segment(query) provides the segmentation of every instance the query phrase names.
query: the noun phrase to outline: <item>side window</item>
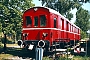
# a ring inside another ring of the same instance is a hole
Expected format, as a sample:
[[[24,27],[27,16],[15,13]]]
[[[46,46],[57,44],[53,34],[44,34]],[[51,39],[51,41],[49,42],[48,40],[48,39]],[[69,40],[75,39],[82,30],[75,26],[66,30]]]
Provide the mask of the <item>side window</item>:
[[[56,28],[56,20],[58,19],[54,18],[54,28]]]
[[[69,25],[69,32],[71,28],[70,27],[70,22]]]
[[[69,31],[69,24],[66,20],[66,27],[67,29],[65,30]]]
[[[73,24],[72,26],[72,33],[73,31]]]
[[[64,30],[64,19],[61,18],[62,22],[62,30]]]
[[[37,27],[38,25],[38,17],[36,17],[38,16],[34,17],[34,26]]]
[[[72,24],[71,26],[71,33],[72,31]]]
[[[40,15],[40,27],[42,27],[46,26],[46,19],[45,15]]]
[[[27,27],[31,27],[32,21],[30,16],[26,16],[26,25]]]

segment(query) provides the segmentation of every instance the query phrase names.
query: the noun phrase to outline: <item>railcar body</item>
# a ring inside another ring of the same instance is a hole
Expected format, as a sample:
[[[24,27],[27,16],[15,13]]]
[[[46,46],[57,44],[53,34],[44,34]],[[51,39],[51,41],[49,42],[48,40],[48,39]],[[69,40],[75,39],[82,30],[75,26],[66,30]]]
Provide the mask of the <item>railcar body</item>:
[[[61,43],[62,43],[61,46],[63,43],[63,47],[66,43],[70,43],[73,44],[73,42],[81,40],[80,39],[80,28],[76,26],[77,25],[71,23],[68,19],[63,16],[58,12],[52,9],[45,7],[35,7],[31,8],[25,11],[22,18],[23,18],[23,22],[22,29],[23,27],[22,32],[22,39],[24,47],[27,46],[29,49],[29,45],[34,45],[34,47],[38,47],[47,48],[47,49],[55,45],[55,44],[57,45]]]

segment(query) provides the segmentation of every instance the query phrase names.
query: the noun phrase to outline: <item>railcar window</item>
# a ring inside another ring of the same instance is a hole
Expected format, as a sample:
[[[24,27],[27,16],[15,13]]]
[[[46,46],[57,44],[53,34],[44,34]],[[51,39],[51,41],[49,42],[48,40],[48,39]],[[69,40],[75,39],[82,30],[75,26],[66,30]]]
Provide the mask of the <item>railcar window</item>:
[[[41,15],[40,18],[40,25],[41,27],[46,26],[46,19],[45,15]]]
[[[64,30],[64,19],[61,18],[62,22],[62,30]]]
[[[56,18],[54,18],[54,28],[56,28]]]
[[[26,25],[27,27],[31,27],[32,21],[30,16],[26,16]]]
[[[65,30],[69,31],[69,24],[70,23],[66,22],[66,23],[67,28],[66,26],[67,29]]]
[[[34,26],[37,27],[38,25],[38,17],[36,17],[38,16],[34,17]]]

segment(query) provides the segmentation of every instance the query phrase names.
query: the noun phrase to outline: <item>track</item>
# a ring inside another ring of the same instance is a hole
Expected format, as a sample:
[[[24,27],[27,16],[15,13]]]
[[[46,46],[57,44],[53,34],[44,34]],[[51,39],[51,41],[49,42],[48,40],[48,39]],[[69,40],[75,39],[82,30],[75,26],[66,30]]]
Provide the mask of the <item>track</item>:
[[[17,59],[20,60],[24,60],[22,59],[29,60],[35,59],[36,54],[35,51],[32,51],[20,48],[18,45],[13,46],[13,45],[8,46],[10,45],[7,46],[7,51],[4,53],[9,54],[10,54],[14,56],[15,57],[10,58],[13,60]],[[67,49],[54,49],[53,52],[44,52],[43,55],[45,57],[49,56],[47,57],[54,59],[58,59],[59,57],[63,57],[63,55],[66,55],[66,57],[71,58],[73,57],[71,56],[72,57],[69,56],[70,52],[67,52]],[[8,59],[10,59],[9,57]],[[74,47],[73,46],[73,48],[74,48]],[[68,54],[67,55],[67,53],[68,53]]]
[[[7,48],[7,52],[6,50],[5,54],[9,54],[14,56],[10,58],[6,58],[8,59],[15,60],[24,60],[22,59],[26,60],[30,60],[35,59],[36,53],[35,55],[35,51],[32,51],[20,48],[19,46],[15,46],[11,45],[9,46],[8,44]],[[44,52],[44,55],[42,56],[47,57],[47,56],[53,59],[55,58],[55,52]]]

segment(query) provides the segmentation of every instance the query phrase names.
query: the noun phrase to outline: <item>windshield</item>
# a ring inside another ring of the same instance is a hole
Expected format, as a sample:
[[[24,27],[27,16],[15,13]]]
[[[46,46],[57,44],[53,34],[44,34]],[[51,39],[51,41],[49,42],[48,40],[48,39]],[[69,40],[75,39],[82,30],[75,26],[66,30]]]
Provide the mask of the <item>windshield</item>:
[[[31,16],[26,16],[26,25],[27,27],[31,27],[32,21],[30,17]]]
[[[40,27],[42,27],[46,26],[46,19],[45,15],[40,15]]]
[[[42,27],[46,27],[46,16],[45,15],[41,15],[38,17],[39,16],[35,16],[32,18],[29,16],[24,17],[26,18],[26,27],[40,27],[38,26]],[[33,18],[34,21],[32,21]],[[39,19],[40,19],[40,20],[39,21]]]

